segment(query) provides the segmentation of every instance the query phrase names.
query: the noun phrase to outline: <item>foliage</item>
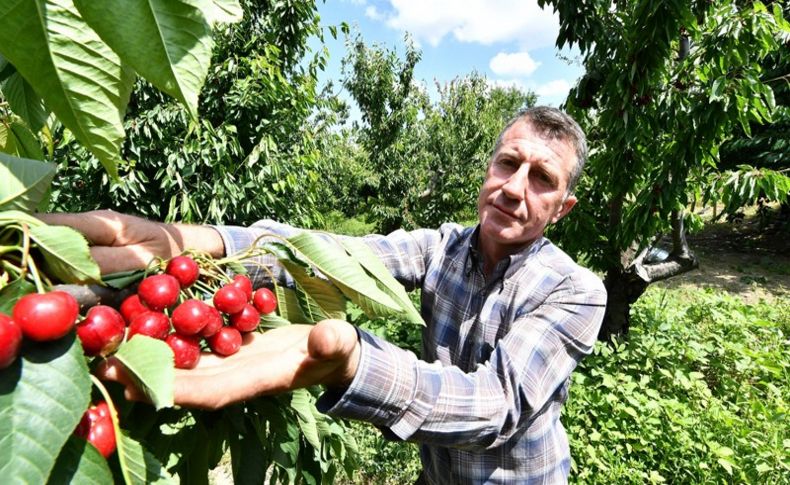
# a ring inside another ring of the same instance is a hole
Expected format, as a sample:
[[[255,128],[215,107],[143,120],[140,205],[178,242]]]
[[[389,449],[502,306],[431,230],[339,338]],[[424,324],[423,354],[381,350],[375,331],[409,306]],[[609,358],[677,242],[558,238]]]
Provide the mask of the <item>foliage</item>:
[[[362,112],[362,121],[346,134],[356,142],[346,145],[352,181],[358,184],[359,201],[354,207],[362,206],[368,220],[377,222],[380,232],[388,232],[397,228],[436,226],[449,221],[467,222],[476,218],[476,201],[491,149],[502,126],[521,108],[534,104],[536,95],[513,88],[491,87],[483,76],[473,73],[437,87],[438,100],[429,99],[426,90],[413,80],[413,71],[421,55],[407,39],[404,59],[400,59],[396,53],[378,45],[369,46],[358,36],[349,45],[349,53],[344,61],[346,87]]]
[[[653,288],[634,308],[634,318],[638,321],[626,339],[617,340],[614,345],[600,343],[575,374],[563,418],[571,438],[574,461],[572,475],[577,483],[733,483],[779,483],[786,479],[790,470],[786,452],[790,437],[783,423],[788,403],[788,356],[785,350],[790,320],[790,307],[787,303],[747,305],[731,296],[698,290],[687,295]]]
[[[407,38],[405,57],[402,61],[395,52],[375,46],[368,47],[358,35],[353,41],[348,42],[349,55],[343,60],[344,85],[356,102],[361,112],[364,126],[358,133],[357,140],[364,151],[367,164],[375,178],[371,181],[373,186],[366,191],[372,193],[365,208],[378,223],[382,232],[389,232],[397,228],[410,225],[410,217],[404,205],[404,196],[412,190],[414,177],[422,171],[422,162],[416,154],[417,146],[410,138],[420,129],[419,116],[428,96],[413,82],[413,70],[422,55]]]
[[[790,26],[777,3],[767,6],[760,2],[717,1],[619,2],[589,1],[580,10],[577,2],[543,0],[539,3],[552,6],[559,11],[561,25],[557,45],[577,45],[581,51],[586,72],[566,101],[566,109],[580,120],[590,138],[591,154],[586,177],[577,190],[580,201],[573,213],[550,232],[565,250],[605,274],[609,300],[603,334],[628,330],[628,307],[652,281],[693,269],[697,263],[685,239],[685,227],[700,228],[700,219],[686,211],[709,174],[716,172],[719,146],[740,126],[749,136],[751,123],[771,122],[776,103],[773,89],[763,67],[764,59],[782,49],[790,34]],[[668,264],[648,276],[653,269],[638,258],[659,236],[672,232],[674,246]]]
[[[285,2],[248,1],[242,2],[244,15],[240,22],[215,29],[213,36],[215,47],[198,108],[201,119],[194,121],[185,107],[168,99],[147,83],[138,83],[133,92],[125,125],[129,136],[121,153],[130,163],[121,168],[123,179],[115,185],[99,171],[96,162],[67,137],[58,138],[56,157],[63,161],[55,192],[57,207],[71,211],[108,208],[167,221],[247,224],[263,217],[270,217],[308,227],[320,225],[322,219],[319,204],[322,195],[318,167],[320,159],[311,132],[322,128],[307,121],[319,104],[315,89],[315,72],[325,64],[326,53],[321,50],[310,57],[307,45],[308,38],[321,34],[314,2],[296,0]]]
[[[743,207],[761,204],[767,201],[786,203],[790,192],[790,177],[776,171],[766,168],[760,169],[746,165],[741,165],[735,170],[712,174],[704,188],[702,203],[711,205],[715,207],[719,203],[723,204],[720,214],[734,214]]]
[[[233,0],[220,0],[202,3],[180,1],[136,2],[97,2],[58,0],[21,3],[7,0],[0,3],[0,53],[3,58],[3,93],[13,111],[37,132],[43,125],[47,114],[50,110],[101,163],[110,175],[116,176],[124,130],[122,124],[133,82],[137,73],[185,104],[192,114],[196,114],[197,96],[206,75],[212,48],[210,30],[215,23],[238,20],[238,6]]]

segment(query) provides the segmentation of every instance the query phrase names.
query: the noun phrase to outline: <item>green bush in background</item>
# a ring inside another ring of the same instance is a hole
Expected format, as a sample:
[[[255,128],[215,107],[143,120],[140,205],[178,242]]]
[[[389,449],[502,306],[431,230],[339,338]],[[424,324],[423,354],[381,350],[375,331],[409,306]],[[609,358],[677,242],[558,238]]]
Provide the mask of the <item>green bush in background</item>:
[[[788,303],[746,305],[733,296],[709,291],[680,292],[656,289],[640,299],[633,312],[635,323],[627,338],[612,345],[599,343],[593,355],[585,360],[576,374],[564,415],[564,420],[572,443],[573,479],[578,483],[790,483],[789,437],[787,423],[788,387],[790,307]]]

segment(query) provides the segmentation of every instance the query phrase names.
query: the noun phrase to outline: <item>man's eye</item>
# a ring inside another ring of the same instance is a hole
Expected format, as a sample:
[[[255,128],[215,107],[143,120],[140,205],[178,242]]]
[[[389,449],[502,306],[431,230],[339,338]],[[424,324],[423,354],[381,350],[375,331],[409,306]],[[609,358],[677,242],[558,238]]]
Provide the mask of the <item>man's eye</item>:
[[[552,185],[553,183],[553,178],[545,172],[538,171],[535,174],[538,180],[547,185]]]

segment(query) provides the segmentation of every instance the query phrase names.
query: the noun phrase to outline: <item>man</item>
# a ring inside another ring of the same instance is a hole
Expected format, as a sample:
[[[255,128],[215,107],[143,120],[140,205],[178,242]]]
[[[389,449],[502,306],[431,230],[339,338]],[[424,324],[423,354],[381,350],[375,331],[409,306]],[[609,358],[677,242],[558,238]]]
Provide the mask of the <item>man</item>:
[[[374,235],[363,238],[407,289],[422,287],[421,312],[427,323],[423,337],[422,360],[341,320],[328,320],[313,326],[294,325],[247,337],[241,352],[225,359],[206,355],[196,369],[177,373],[176,402],[188,406],[215,408],[251,397],[316,384],[328,386],[318,403],[321,410],[336,417],[364,420],[380,428],[390,438],[420,442],[424,469],[420,481],[431,484],[464,483],[566,483],[570,465],[568,440],[559,418],[573,368],[593,347],[603,315],[606,297],[601,280],[574,262],[542,236],[547,225],[564,217],[577,202],[572,192],[586,158],[586,142],[582,131],[570,117],[553,108],[538,107],[523,111],[502,131],[490,160],[478,200],[479,224],[471,229],[447,223],[438,230],[397,231],[387,236]],[[291,234],[298,229],[264,220],[248,228],[164,225],[109,212],[82,215],[44,215],[49,222],[71,225],[82,231],[94,243],[93,253],[106,273],[145,265],[153,256],[172,257],[188,246],[219,256],[245,248],[263,233]],[[117,364],[108,365],[103,377],[124,382],[130,398],[140,397]]]

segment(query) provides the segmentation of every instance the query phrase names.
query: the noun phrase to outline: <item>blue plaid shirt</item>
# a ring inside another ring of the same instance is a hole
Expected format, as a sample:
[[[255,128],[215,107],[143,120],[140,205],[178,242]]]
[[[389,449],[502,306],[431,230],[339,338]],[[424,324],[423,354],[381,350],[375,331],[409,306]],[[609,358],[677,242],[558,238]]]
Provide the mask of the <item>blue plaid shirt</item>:
[[[427,323],[422,342],[422,359],[360,329],[361,359],[357,374],[348,390],[326,392],[318,402],[320,409],[335,417],[362,420],[378,426],[388,437],[421,443],[423,477],[428,484],[528,483],[545,484],[566,483],[570,467],[569,443],[560,419],[561,406],[567,397],[571,373],[581,359],[592,351],[603,316],[607,296],[599,277],[579,266],[544,237],[498,264],[490,278],[484,277],[482,257],[477,254],[477,230],[447,223],[438,230],[397,231],[385,236],[373,235],[363,238],[406,289],[422,288],[421,314]],[[261,221],[248,228],[220,227],[228,254],[246,248],[262,233],[292,234],[295,229],[270,221]]]

